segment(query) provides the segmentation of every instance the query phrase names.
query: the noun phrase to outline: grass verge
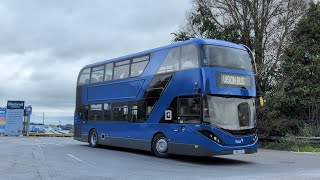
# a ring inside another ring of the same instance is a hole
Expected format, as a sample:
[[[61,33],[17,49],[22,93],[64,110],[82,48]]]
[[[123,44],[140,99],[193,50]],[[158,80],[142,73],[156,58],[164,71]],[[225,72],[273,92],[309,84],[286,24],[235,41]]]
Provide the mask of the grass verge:
[[[272,142],[260,141],[259,144],[259,148],[269,149],[278,150],[290,151],[297,152],[311,152],[320,153],[320,145],[310,144],[310,143],[298,140],[282,140],[279,142]]]

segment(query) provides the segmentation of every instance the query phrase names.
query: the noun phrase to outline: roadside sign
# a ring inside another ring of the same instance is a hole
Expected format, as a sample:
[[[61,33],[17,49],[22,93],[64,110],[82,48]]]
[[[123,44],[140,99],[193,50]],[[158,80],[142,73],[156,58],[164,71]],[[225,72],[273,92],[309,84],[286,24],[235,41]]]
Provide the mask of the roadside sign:
[[[24,110],[24,101],[9,101],[7,102],[6,119],[5,131],[4,134],[7,135],[22,135],[23,126]]]
[[[0,108],[0,133],[4,133],[5,129],[6,117],[6,108]]]
[[[25,110],[26,112],[26,116],[30,116],[32,113],[32,106],[28,105],[30,106],[26,106]]]

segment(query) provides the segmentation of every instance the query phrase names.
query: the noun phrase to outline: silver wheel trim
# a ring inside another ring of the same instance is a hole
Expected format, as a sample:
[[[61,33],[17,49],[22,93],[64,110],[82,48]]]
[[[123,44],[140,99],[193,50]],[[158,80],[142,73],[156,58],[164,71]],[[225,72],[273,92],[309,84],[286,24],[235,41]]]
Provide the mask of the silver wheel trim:
[[[161,138],[157,140],[156,144],[156,148],[157,152],[161,154],[165,154],[165,152],[166,152],[168,148],[168,144],[166,140],[167,139]]]
[[[91,135],[91,139],[90,137],[91,141],[91,143],[94,147],[97,143],[97,136],[96,132],[93,132]]]

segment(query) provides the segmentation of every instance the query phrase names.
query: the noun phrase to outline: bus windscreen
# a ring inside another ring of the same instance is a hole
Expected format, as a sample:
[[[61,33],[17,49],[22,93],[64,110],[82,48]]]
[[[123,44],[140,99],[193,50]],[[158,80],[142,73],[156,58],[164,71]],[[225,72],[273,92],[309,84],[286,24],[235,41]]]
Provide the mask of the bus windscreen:
[[[248,71],[252,71],[251,59],[247,51],[228,47],[212,45],[205,45],[204,47],[205,55],[205,59],[204,64],[207,66],[221,67],[230,68],[240,69]]]
[[[255,127],[256,122],[255,115],[256,117],[255,106],[255,99],[253,98],[226,97],[222,97],[210,95],[207,95],[204,101],[204,107],[208,108],[208,111],[205,111],[204,116],[204,121],[216,126],[229,130],[236,130],[251,129]]]

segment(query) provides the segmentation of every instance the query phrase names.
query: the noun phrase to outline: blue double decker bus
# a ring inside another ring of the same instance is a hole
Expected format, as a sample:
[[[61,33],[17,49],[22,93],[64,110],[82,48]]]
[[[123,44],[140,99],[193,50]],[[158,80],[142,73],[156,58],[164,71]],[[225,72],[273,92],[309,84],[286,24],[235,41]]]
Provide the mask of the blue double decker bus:
[[[209,39],[192,39],[187,41],[179,42],[166,46],[85,66],[79,73],[76,92],[76,104],[74,120],[75,129],[74,134],[75,139],[84,142],[88,142],[90,146],[106,145],[151,151],[156,157],[166,157],[170,154],[177,154],[199,156],[208,156],[230,154],[248,154],[257,152],[258,139],[256,134],[255,101],[256,92],[254,75],[249,50],[245,46],[224,41]]]

